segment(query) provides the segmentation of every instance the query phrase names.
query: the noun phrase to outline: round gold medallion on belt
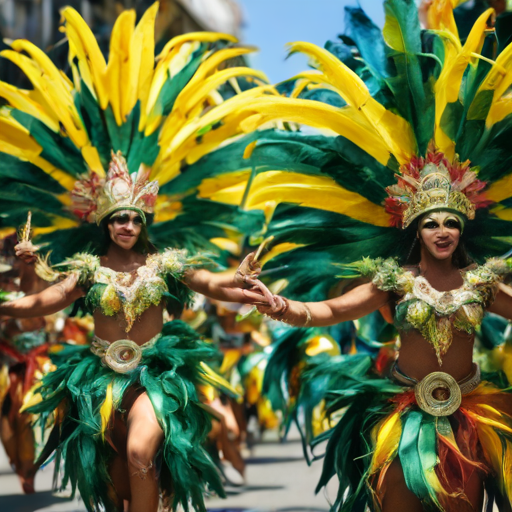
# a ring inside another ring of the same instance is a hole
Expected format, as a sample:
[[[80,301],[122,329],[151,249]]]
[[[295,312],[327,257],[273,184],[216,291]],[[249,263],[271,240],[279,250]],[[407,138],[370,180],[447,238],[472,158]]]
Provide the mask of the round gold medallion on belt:
[[[131,340],[119,340],[110,344],[104,355],[104,361],[111,369],[119,373],[127,373],[137,368],[142,357],[142,351],[141,347]]]
[[[452,414],[459,408],[462,399],[462,395],[460,387],[456,380],[449,374],[442,372],[433,372],[422,379],[415,387],[415,395],[418,406],[424,411],[434,416],[447,416]]]

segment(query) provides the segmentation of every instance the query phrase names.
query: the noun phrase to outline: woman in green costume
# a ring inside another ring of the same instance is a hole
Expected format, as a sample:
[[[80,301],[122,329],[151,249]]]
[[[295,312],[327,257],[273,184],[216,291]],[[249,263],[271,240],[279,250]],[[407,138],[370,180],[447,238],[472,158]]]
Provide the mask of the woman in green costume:
[[[223,491],[215,467],[201,445],[209,431],[209,416],[203,407],[196,391],[197,384],[222,385],[222,381],[206,366],[205,361],[217,359],[217,351],[180,320],[175,320],[163,325],[163,307],[176,314],[190,300],[192,290],[218,300],[240,302],[248,300],[242,289],[253,278],[239,274],[221,275],[202,269],[205,258],[187,256],[186,251],[169,249],[159,254],[148,240],[146,220],[151,213],[158,189],[157,182],[149,182],[145,173],[129,176],[124,158],[114,154],[106,182],[94,199],[95,219],[108,235],[108,247],[102,257],[84,253],[78,254],[58,266],[63,271],[57,272],[40,259],[38,271],[49,280],[59,282],[40,293],[0,305],[0,313],[17,318],[47,315],[62,310],[84,296],[87,308],[94,314],[96,332],[91,346],[71,346],[55,356],[58,368],[44,379],[39,391],[43,400],[29,410],[48,416],[57,406],[60,414],[48,446],[57,441],[57,471],[63,470],[63,484],[77,485],[88,508],[93,511],[101,504],[111,511],[121,506],[121,499],[129,502],[129,512],[158,510],[160,487],[165,495],[186,507],[190,499],[195,509],[204,510],[202,494],[204,482],[222,497]],[[25,247],[24,257],[34,257],[29,248]],[[273,299],[261,284],[260,289]]]
[[[37,264],[39,276],[57,283],[41,292],[1,306],[0,314],[19,318],[46,315],[62,309],[80,299],[94,315],[95,335],[92,346],[64,346],[51,354],[57,369],[44,378],[27,410],[40,415],[39,425],[45,430],[54,418],[55,425],[38,463],[55,454],[57,487],[78,489],[88,510],[156,512],[161,495],[170,506],[205,511],[203,493],[207,488],[224,496],[217,470],[202,446],[210,427],[210,414],[198,395],[198,384],[214,385],[230,393],[229,386],[205,364],[218,358],[218,351],[177,318],[194,291],[222,301],[246,302],[242,289],[255,283],[250,276],[214,274],[201,267],[209,261],[200,252],[216,252],[229,237],[247,228],[242,222],[250,217],[236,208],[198,199],[194,186],[175,183],[194,175],[194,162],[241,132],[236,124],[222,122],[236,113],[242,97],[261,93],[253,80],[243,93],[236,79],[266,80],[262,73],[242,66],[225,66],[252,50],[235,45],[231,35],[204,32],[181,35],[167,42],[156,58],[154,28],[159,5],[155,2],[136,23],[136,11],[123,11],[113,28],[107,63],[91,30],[77,12],[69,7],[62,10],[63,27],[69,50],[69,76],[57,68],[44,52],[26,40],[15,41],[1,54],[22,70],[33,88],[25,90],[0,82],[3,106],[0,113],[2,194],[1,234],[13,232],[31,209],[35,243],[49,243],[55,267],[40,258]],[[162,247],[175,247],[159,253],[149,241],[149,236]],[[215,165],[202,175],[216,181]],[[173,320],[163,324],[164,307]],[[254,267],[249,260],[244,268],[251,273]],[[31,256],[31,246],[22,251]]]
[[[331,431],[322,481],[326,482],[336,470],[341,482],[337,503],[341,510],[364,510],[364,506],[373,502],[376,509],[386,512],[396,510],[418,511],[427,510],[483,510],[484,482],[492,476],[507,503],[511,499],[512,397],[508,392],[482,379],[478,365],[473,362],[474,335],[487,310],[512,320],[512,292],[501,284],[512,271],[512,260],[490,259],[481,266],[471,265],[461,239],[466,221],[474,218],[476,209],[482,205],[478,191],[484,187],[467,164],[453,162],[431,147],[425,158],[417,158],[408,166],[402,168],[398,184],[388,189],[387,210],[398,218],[398,225],[416,231],[416,240],[406,265],[402,268],[395,259],[366,259],[344,267],[346,275],[366,277],[369,281],[336,298],[319,302],[299,302],[276,296],[274,306],[261,301],[257,308],[263,313],[295,326],[328,326],[362,317],[390,304],[395,313],[395,326],[400,330],[401,348],[388,381],[369,369],[368,356],[355,356],[341,362],[326,401],[331,412],[350,405],[337,427]],[[322,375],[336,362],[310,369],[309,378]]]

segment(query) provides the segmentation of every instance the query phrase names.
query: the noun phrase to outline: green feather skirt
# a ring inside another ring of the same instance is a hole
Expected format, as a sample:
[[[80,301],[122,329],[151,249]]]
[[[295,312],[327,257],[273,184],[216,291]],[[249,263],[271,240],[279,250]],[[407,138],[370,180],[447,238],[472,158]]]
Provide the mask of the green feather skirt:
[[[388,379],[380,377],[369,355],[357,355],[318,358],[318,363],[313,362],[303,374],[300,400],[306,409],[308,397],[318,395],[315,391],[322,386],[326,413],[332,418],[340,418],[332,422],[334,426],[313,440],[311,446],[313,453],[326,441],[323,469],[317,491],[336,476],[339,482],[339,490],[331,510],[341,512],[362,512],[380,510],[385,490],[385,475],[393,461],[399,457],[407,487],[420,499],[425,511],[475,512],[463,494],[469,479],[475,471],[483,478],[491,509],[494,501],[500,511],[508,510],[512,499],[512,397],[508,383],[501,372],[482,375],[484,379],[474,391],[462,397],[462,402],[458,410],[451,416],[435,417],[421,410],[417,405],[413,389],[400,386]]]
[[[123,396],[129,388],[143,388],[150,399],[164,435],[164,441],[157,459],[161,490],[168,496],[173,496],[173,509],[180,505],[186,510],[205,511],[204,492],[209,491],[225,496],[217,471],[211,459],[202,446],[211,426],[209,415],[202,406],[198,396],[197,387],[202,384],[212,384],[211,375],[202,363],[218,359],[218,352],[213,346],[203,341],[196,332],[181,321],[173,321],[164,325],[161,336],[154,345],[145,349],[139,366],[130,373],[120,374],[103,365],[101,359],[91,352],[89,346],[62,346],[51,355],[57,369],[46,376],[37,390],[42,400],[29,408],[29,412],[41,414],[37,428],[47,429],[54,414],[56,419],[47,444],[40,457],[40,461],[55,459],[55,490],[71,489],[73,493],[78,489],[87,509],[92,512],[98,510],[117,511],[112,484],[108,472],[108,465],[116,453],[107,441],[112,415],[121,408]]]

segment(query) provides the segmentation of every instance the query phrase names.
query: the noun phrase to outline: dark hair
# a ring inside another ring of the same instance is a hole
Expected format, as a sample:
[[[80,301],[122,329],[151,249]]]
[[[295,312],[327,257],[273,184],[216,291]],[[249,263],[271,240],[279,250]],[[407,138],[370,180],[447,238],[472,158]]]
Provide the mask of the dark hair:
[[[141,254],[154,254],[158,252],[157,248],[149,239],[148,228],[153,221],[155,215],[149,214],[145,214],[146,220],[146,224],[141,224],[141,231],[137,241],[132,249]],[[117,212],[113,212],[100,222],[100,228],[102,235],[102,239],[97,252],[101,255],[106,254],[112,241],[108,227],[112,216]]]
[[[425,215],[421,215],[407,230],[408,234],[410,234],[412,239],[411,244],[411,248],[405,261],[405,265],[419,265],[421,258],[421,245],[419,239],[415,235],[420,232],[418,229],[420,221]],[[473,259],[469,255],[465,247],[464,240],[464,235],[462,232],[459,241],[459,242],[453,254],[452,259],[453,264],[458,268],[465,268],[474,263]]]

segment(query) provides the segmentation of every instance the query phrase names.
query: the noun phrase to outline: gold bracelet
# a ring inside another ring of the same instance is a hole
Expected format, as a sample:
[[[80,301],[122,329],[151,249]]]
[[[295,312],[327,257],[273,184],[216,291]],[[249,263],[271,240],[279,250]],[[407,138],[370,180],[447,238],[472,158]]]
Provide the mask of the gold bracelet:
[[[306,320],[303,326],[303,327],[307,327],[311,324],[312,320],[312,315],[311,311],[309,307],[306,303],[303,303],[306,315]]]

